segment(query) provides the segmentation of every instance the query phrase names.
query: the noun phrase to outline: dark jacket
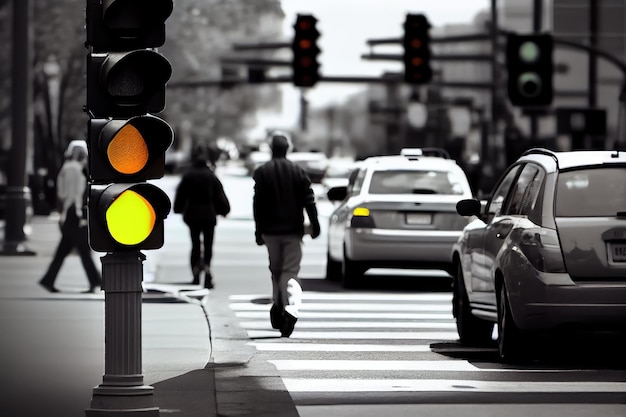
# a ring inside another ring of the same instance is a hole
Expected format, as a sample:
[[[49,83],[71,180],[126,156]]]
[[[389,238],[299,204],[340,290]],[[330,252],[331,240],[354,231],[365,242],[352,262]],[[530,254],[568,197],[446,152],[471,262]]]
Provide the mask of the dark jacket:
[[[204,161],[197,161],[183,176],[177,188],[173,207],[174,213],[183,213],[183,218],[186,223],[195,222],[206,222],[215,225],[217,215],[226,216],[230,211],[230,205],[222,184],[213,171],[208,167]]]
[[[314,192],[311,187],[311,183],[305,172],[297,165],[283,157],[275,157],[255,170],[253,176],[255,183],[254,187],[253,208],[256,229],[256,233],[273,235],[284,234],[294,234],[302,236],[304,232],[304,217],[303,210],[306,210],[312,224],[319,225],[317,215]]]

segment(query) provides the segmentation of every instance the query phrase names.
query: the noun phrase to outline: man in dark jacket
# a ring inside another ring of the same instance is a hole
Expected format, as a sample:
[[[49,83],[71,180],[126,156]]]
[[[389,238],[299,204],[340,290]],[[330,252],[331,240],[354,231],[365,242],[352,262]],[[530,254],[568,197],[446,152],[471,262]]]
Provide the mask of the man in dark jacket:
[[[196,285],[200,284],[200,273],[204,270],[204,286],[210,289],[214,286],[210,269],[214,232],[218,215],[225,216],[230,212],[230,205],[222,184],[211,168],[207,167],[207,156],[205,152],[201,152],[195,159],[191,167],[183,176],[177,188],[173,208],[175,213],[182,213],[184,222],[189,226],[192,245],[190,260],[193,278],[192,284]]]
[[[280,330],[282,336],[290,337],[298,317],[298,307],[301,290],[298,277],[302,255],[302,238],[305,233],[304,218],[304,211],[306,211],[311,227],[310,236],[314,239],[321,235],[314,195],[309,178],[300,167],[285,158],[290,145],[286,136],[276,134],[271,139],[272,159],[256,169],[253,174],[254,184],[253,210],[255,223],[255,236],[257,245],[266,245],[268,251],[273,291],[273,303],[270,313],[272,327]]]

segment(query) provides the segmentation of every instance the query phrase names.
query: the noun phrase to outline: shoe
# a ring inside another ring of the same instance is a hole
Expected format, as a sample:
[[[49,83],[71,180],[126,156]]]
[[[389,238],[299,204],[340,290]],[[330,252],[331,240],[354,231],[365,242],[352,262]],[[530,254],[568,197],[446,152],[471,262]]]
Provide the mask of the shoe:
[[[204,272],[205,273],[204,278],[204,287],[208,289],[210,289],[214,288],[213,279],[212,281],[212,276],[208,267],[205,267]]]
[[[284,311],[283,316],[283,321],[282,325],[280,329],[281,335],[283,337],[290,337],[290,336],[293,332],[295,325],[298,319],[286,311]]]
[[[99,292],[101,291],[101,287],[99,286],[91,286],[88,290],[81,292],[85,294],[91,293],[94,294]]]
[[[279,329],[282,327],[283,321],[283,314],[284,310],[283,309],[280,305],[276,304],[275,304],[271,307],[270,312],[270,319],[271,325],[273,329]]]
[[[200,271],[201,273],[200,267],[193,267],[192,270],[193,277],[193,281],[190,283],[193,285],[199,285],[200,283]]]
[[[41,281],[39,281],[39,284],[44,288],[51,293],[58,293],[59,291],[59,290],[55,288],[52,284],[48,284]]]

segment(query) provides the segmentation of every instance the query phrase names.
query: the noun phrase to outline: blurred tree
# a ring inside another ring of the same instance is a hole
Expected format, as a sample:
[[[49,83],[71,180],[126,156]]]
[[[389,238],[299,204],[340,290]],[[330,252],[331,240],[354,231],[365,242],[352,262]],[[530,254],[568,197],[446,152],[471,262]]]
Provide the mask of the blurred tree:
[[[54,178],[60,166],[63,151],[71,139],[86,138],[87,115],[82,111],[86,100],[85,83],[86,57],[85,38],[85,3],[74,0],[31,0],[32,10],[33,64],[34,168]],[[218,80],[220,75],[220,57],[228,52],[233,42],[274,41],[281,36],[283,14],[279,0],[176,0],[174,6],[174,12],[166,23],[167,41],[160,51],[172,62],[173,70],[172,80]],[[167,119],[177,132],[189,131],[191,137],[214,139],[221,136],[236,138],[258,106],[268,107],[280,105],[279,89],[274,85],[265,84],[222,91],[214,86],[167,90],[167,109],[161,116]],[[11,28],[11,0],[0,0],[0,153],[10,148]]]

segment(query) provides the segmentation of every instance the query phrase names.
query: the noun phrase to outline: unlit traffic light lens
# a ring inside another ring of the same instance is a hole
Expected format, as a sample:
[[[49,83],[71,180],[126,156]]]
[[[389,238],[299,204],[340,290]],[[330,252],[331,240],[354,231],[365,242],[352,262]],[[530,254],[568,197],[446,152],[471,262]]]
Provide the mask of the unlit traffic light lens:
[[[147,145],[142,135],[135,127],[130,124],[125,124],[111,141],[107,148],[107,153],[108,159],[112,167],[117,171],[124,174],[135,174],[142,170],[146,165],[148,161],[149,153]]]
[[[141,195],[131,190],[127,190],[120,194],[118,198],[114,200],[106,212],[106,219],[109,232],[115,241],[121,244],[130,246],[139,244],[148,238],[154,228],[156,220],[156,214],[152,205]]]

